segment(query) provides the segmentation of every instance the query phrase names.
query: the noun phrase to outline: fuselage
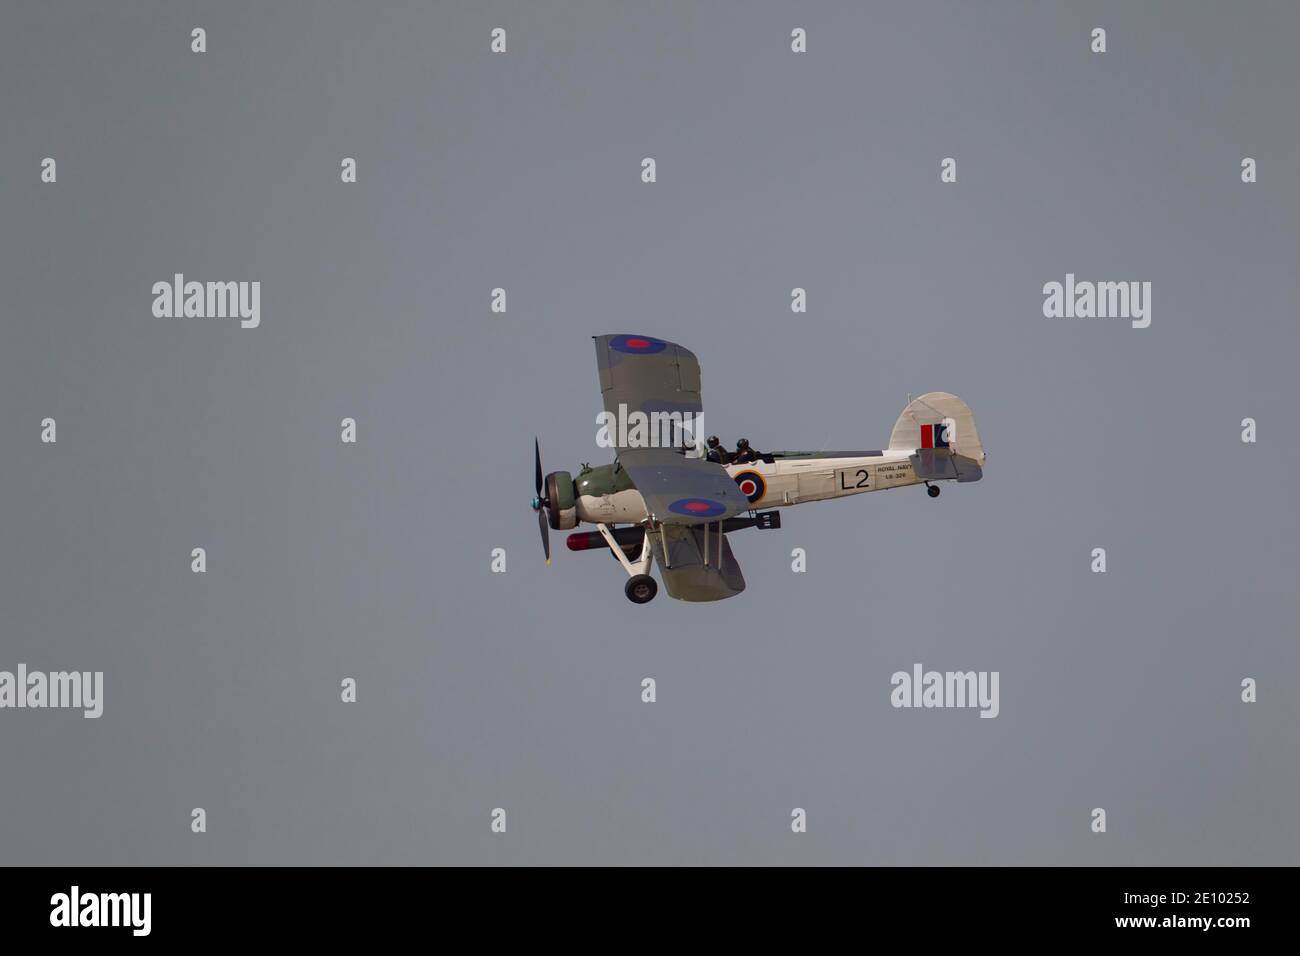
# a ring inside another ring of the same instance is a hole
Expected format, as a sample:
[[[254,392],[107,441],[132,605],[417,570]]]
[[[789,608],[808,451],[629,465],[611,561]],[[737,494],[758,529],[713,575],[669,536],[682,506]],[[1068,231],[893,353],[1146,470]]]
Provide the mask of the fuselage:
[[[751,510],[769,510],[805,503],[920,483],[913,470],[910,452],[901,450],[882,451],[818,452],[775,452],[768,455],[773,460],[731,464],[723,467],[750,501]],[[607,524],[639,524],[648,518],[644,500],[624,470],[616,463],[583,470],[574,480],[577,516],[582,521]]]

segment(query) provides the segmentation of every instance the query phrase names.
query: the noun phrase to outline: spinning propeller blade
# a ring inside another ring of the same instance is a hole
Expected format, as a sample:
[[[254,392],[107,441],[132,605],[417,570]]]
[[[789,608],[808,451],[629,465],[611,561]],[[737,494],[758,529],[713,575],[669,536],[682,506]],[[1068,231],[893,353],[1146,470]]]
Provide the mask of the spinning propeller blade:
[[[535,496],[531,505],[538,515],[538,524],[542,540],[546,564],[550,565],[549,531],[547,511],[550,505],[549,501],[542,496],[544,483],[539,441],[535,437]]]

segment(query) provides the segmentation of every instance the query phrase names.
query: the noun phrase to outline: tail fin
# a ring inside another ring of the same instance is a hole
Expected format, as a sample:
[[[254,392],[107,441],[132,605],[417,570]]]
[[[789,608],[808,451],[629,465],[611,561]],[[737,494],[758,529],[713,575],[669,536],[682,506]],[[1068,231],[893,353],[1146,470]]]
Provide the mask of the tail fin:
[[[971,409],[959,398],[946,392],[930,392],[910,401],[897,420],[888,445],[891,451],[913,451],[925,449],[946,449],[953,455],[968,459],[981,466],[986,462],[986,456],[979,439]]]

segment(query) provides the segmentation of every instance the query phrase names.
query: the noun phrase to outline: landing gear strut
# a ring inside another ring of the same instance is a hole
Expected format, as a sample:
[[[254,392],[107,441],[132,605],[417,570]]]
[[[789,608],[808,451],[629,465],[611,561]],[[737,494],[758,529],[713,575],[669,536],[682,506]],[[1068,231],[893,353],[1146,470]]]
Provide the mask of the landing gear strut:
[[[927,494],[932,498],[938,497],[941,490],[938,486],[927,484]]]
[[[657,583],[654,578],[647,574],[639,574],[629,578],[625,585],[625,593],[629,600],[637,604],[645,604],[652,600],[657,594]]]
[[[649,526],[644,534],[640,556],[636,562],[631,561],[606,525],[597,523],[597,528],[615,557],[628,573],[629,579],[625,585],[625,593],[629,600],[637,604],[646,604],[656,596],[658,588],[657,583],[649,574],[652,557]]]

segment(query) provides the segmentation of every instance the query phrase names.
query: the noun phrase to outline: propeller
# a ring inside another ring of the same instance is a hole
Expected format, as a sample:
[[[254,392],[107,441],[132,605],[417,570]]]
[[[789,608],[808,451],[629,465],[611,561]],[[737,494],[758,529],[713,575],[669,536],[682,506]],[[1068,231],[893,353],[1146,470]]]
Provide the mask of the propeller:
[[[548,521],[545,509],[550,508],[550,503],[543,495],[544,481],[539,442],[535,437],[535,495],[532,501],[532,507],[538,516],[538,525],[543,545],[546,564],[550,565],[549,528]]]

